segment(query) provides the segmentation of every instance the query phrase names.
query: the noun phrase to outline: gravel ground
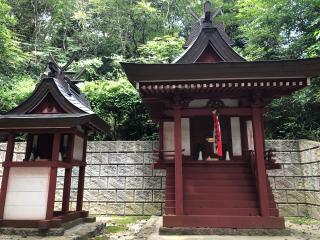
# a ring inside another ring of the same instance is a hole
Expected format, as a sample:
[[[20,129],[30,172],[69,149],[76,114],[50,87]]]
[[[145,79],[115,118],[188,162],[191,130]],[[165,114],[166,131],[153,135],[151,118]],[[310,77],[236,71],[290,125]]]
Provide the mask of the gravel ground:
[[[152,217],[148,220],[142,220],[130,225],[128,231],[118,233],[109,235],[108,234],[103,237],[98,239],[113,240],[213,240],[211,239],[218,240],[320,240],[320,221],[313,221],[306,224],[299,224],[287,219],[286,222],[286,227],[290,234],[289,236],[226,236],[228,235],[220,236],[216,235],[204,236],[159,236],[158,230],[162,223],[161,217]],[[108,224],[109,219],[104,219]]]
[[[140,220],[127,226],[128,230],[111,234],[105,233],[107,234],[91,239],[94,240],[214,240],[283,240],[320,240],[320,221],[306,221],[298,222],[286,219],[286,228],[290,231],[290,236],[226,236],[228,235],[220,236],[215,235],[205,236],[159,236],[158,231],[162,223],[161,217],[152,217],[147,220]],[[51,237],[47,238],[39,237],[29,237],[25,238],[20,236],[12,236],[0,235],[0,240],[38,240],[42,239],[57,240],[66,240],[71,239],[68,237]],[[105,222],[109,226],[115,223],[111,217],[100,217],[96,220],[100,222]],[[74,234],[69,233],[69,236]]]

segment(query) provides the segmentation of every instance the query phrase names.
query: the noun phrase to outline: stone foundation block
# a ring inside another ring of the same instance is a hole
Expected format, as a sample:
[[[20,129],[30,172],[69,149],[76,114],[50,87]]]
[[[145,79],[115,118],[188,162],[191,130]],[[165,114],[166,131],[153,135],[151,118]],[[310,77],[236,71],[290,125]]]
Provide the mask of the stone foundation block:
[[[111,189],[124,189],[125,187],[125,177],[109,177],[108,180],[108,188]]]
[[[98,201],[103,202],[114,202],[118,199],[117,198],[116,190],[99,190],[99,194]]]
[[[126,203],[125,206],[125,215],[143,215],[143,204],[141,203]]]
[[[303,191],[294,191],[288,190],[287,193],[288,203],[305,203],[306,199],[305,196],[305,192]]]
[[[98,165],[88,165],[85,170],[85,175],[88,176],[98,177],[99,175],[100,170],[100,166]]]
[[[135,193],[135,201],[138,202],[152,202],[152,190],[136,190]]]
[[[154,162],[155,162],[156,158],[154,154],[152,153],[144,153],[143,158],[144,156],[144,163],[146,164],[150,164]]]
[[[109,156],[109,163],[112,164],[126,164],[127,162],[127,154],[125,153],[110,153]]]
[[[143,185],[143,178],[141,177],[126,177],[126,189],[142,189]]]
[[[152,152],[153,148],[153,142],[151,141],[136,141],[136,151],[143,152]]]
[[[153,172],[153,176],[166,176],[166,171],[162,169],[154,169]]]
[[[303,204],[299,204],[298,207],[298,216],[303,217],[310,215],[308,213],[308,209],[307,205]]]
[[[101,146],[100,147],[102,152],[116,152],[117,150],[117,143],[114,141],[103,141],[105,142],[101,142]]]
[[[297,204],[279,204],[279,210],[280,216],[285,216],[283,217],[290,216],[298,216],[298,209]]]
[[[117,165],[101,165],[100,176],[117,176]]]
[[[120,202],[133,202],[134,200],[134,190],[117,190],[117,201]]]
[[[135,166],[133,165],[118,165],[118,176],[134,176]]]
[[[100,189],[107,188],[108,184],[108,178],[106,177],[92,177],[90,183],[88,187],[91,189]]]
[[[145,177],[144,180],[144,189],[161,189],[161,177]]]
[[[166,177],[162,177],[161,180],[161,189],[166,189]]]
[[[135,168],[136,166],[135,172],[135,176],[152,176],[153,174],[153,172],[151,168],[150,169],[150,165],[136,165]]]
[[[288,200],[287,199],[286,191],[282,190],[276,190],[272,191],[273,194],[276,202],[279,203],[287,203]]]
[[[143,162],[143,153],[128,153],[127,155],[126,164],[142,164]]]
[[[107,214],[118,215],[123,215],[124,213],[124,208],[125,204],[123,203],[108,203],[107,206],[107,212],[106,212]]]
[[[289,164],[291,165],[284,165],[284,172],[285,176],[299,176],[303,175],[302,170],[302,169],[301,165],[293,165]]]
[[[97,203],[91,202],[90,205],[90,214],[106,214],[107,210],[107,204],[105,203]]]
[[[316,219],[320,219],[320,206],[315,206],[309,205],[308,207],[308,211],[309,217]]]
[[[164,202],[165,200],[165,190],[153,190],[153,201],[156,202]]]
[[[144,203],[144,215],[160,215],[162,214],[161,209],[161,203]]]
[[[278,189],[295,189],[295,187],[294,178],[292,177],[275,177],[275,188]]]
[[[117,141],[116,143],[117,148],[117,152],[136,152],[137,148],[136,147],[136,141]]]

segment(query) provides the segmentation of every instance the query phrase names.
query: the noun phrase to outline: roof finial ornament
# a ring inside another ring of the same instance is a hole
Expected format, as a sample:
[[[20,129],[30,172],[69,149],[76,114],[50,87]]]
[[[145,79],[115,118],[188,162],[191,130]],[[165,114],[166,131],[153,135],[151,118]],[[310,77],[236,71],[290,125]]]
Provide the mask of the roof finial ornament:
[[[83,81],[79,80],[79,79],[85,70],[83,67],[77,74],[76,74],[72,77],[68,75],[70,72],[67,71],[68,67],[72,64],[77,56],[78,55],[74,54],[73,55],[66,64],[62,67],[60,67],[55,59],[51,53],[49,53],[49,58],[47,70],[46,73],[40,78],[54,78],[59,80],[61,85],[62,86],[63,86],[69,95],[73,95],[72,94],[71,88],[77,92],[77,93],[81,93],[79,89],[75,84]],[[73,71],[72,74],[74,74]]]
[[[59,66],[51,53],[49,53],[49,57],[47,58],[49,58],[47,71],[47,76],[52,77],[57,77],[61,75],[62,73],[61,68]]]
[[[212,22],[211,17],[211,3],[210,1],[206,1],[204,4],[204,14],[205,12],[204,18],[204,22]]]

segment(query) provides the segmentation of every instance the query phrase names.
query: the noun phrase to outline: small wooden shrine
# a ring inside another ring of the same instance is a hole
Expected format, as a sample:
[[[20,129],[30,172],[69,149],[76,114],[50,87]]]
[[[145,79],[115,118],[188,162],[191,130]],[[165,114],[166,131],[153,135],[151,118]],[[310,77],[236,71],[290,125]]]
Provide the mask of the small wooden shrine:
[[[264,141],[263,115],[267,104],[273,99],[287,95],[308,85],[311,77],[320,75],[320,58],[297,60],[267,61],[256,61],[248,62],[234,51],[230,45],[230,41],[224,30],[223,24],[216,22],[213,18],[221,12],[211,13],[210,3],[206,1],[204,16],[195,23],[185,46],[186,50],[173,64],[141,64],[123,63],[122,65],[130,81],[139,92],[152,117],[160,125],[158,160],[153,167],[166,170],[165,212],[163,218],[163,227],[257,228],[276,229],[284,228],[284,220],[279,214],[266,173],[266,169],[279,168],[270,151],[266,151]],[[217,154],[216,143],[221,144],[222,153]],[[217,133],[221,138],[216,141]]]
[[[48,73],[44,75],[29,98],[20,105],[6,114],[0,116],[0,135],[7,135],[7,144],[0,198],[0,227],[29,227],[43,229],[60,227],[65,222],[88,216],[88,212],[82,210],[85,174],[87,137],[92,131],[106,131],[108,127],[105,122],[101,119],[91,110],[88,102],[74,82],[79,75],[72,78],[66,74],[66,68],[71,64],[72,60],[63,67],[59,67],[51,56],[48,67]],[[64,173],[62,208],[57,210],[55,208],[57,177],[58,170]],[[70,193],[73,169],[77,170],[77,199],[75,212],[70,210]],[[13,159],[16,136],[26,136],[26,147],[24,157]]]

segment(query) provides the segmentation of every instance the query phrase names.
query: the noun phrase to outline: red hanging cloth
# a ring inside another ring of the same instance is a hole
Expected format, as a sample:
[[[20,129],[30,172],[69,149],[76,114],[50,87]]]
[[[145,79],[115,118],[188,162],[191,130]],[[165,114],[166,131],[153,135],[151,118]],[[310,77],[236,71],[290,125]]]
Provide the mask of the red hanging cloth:
[[[222,152],[222,144],[221,133],[220,124],[217,112],[215,109],[212,113],[213,113],[213,118],[214,128],[213,133],[214,149],[214,153],[218,155],[220,157],[222,157],[223,153]]]

